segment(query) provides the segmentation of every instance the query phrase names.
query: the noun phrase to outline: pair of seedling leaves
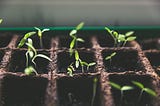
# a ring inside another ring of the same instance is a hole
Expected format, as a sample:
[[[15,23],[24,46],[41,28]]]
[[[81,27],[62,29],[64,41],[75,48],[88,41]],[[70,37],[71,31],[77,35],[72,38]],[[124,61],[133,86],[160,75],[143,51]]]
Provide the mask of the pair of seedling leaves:
[[[38,57],[46,59],[50,61],[52,61],[50,58],[43,54],[38,54],[35,48],[34,48],[32,39],[30,37],[34,35],[35,34],[37,33],[35,32],[29,32],[28,34],[27,32],[21,40],[19,44],[18,43],[18,48],[20,48],[24,45],[27,45],[28,48],[26,54],[25,53],[26,57],[26,66],[25,71],[24,69],[25,74],[30,75],[34,72],[37,76],[38,74],[36,70],[35,70],[33,66],[29,66],[29,62],[31,59],[31,61],[36,67],[35,59]],[[43,47],[42,38],[42,33],[49,30],[50,29],[43,29],[42,31],[38,28],[36,27],[34,28],[38,30],[38,35],[40,39],[41,48]]]
[[[77,43],[80,42],[86,42],[81,38],[77,37],[77,32],[81,29],[83,29],[81,28],[85,25],[84,24],[82,21],[80,24],[76,26],[76,28],[71,31],[70,34],[69,34],[72,39],[71,43],[70,41],[70,45],[69,52],[71,57],[74,53],[75,61],[76,62],[73,62],[68,66],[67,71],[69,72],[67,72],[69,76],[73,76],[73,70],[74,72],[76,67],[77,69],[80,65],[82,69],[82,73],[84,73],[84,66],[88,67],[87,68],[88,71],[89,69],[89,67],[93,66],[97,63],[94,62],[88,63],[84,61],[80,58],[78,50],[76,50],[77,48]],[[75,63],[75,67],[74,69],[74,65]]]
[[[139,95],[138,101],[140,101],[142,96],[143,92],[145,92],[150,95],[156,97],[157,96],[155,92],[156,91],[154,91],[151,89],[146,87],[141,83],[136,81],[132,81],[132,83],[136,86],[141,89],[141,91]],[[125,86],[121,86],[118,84],[111,81],[108,83],[114,88],[120,91],[121,91],[121,102],[123,98],[123,93],[124,91],[133,90],[134,88],[134,87],[126,85]]]
[[[110,28],[105,27],[105,28],[114,40],[114,47],[118,47],[123,46],[121,47],[126,46],[124,45],[128,42],[126,41],[132,41],[136,39],[136,38],[134,35],[133,37],[134,31],[130,31],[124,34],[120,34],[117,32],[113,30],[108,29]]]

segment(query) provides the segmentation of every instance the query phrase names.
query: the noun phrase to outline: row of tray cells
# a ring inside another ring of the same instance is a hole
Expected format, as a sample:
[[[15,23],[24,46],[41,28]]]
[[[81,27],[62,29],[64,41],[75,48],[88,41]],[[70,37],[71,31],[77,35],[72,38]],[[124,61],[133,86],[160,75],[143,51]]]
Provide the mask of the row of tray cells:
[[[92,48],[93,45],[91,41],[91,38],[95,37],[97,40],[98,44],[102,47],[112,47],[114,46],[114,42],[112,38],[109,36],[103,35],[99,36],[97,35],[93,36],[91,35],[87,35],[85,36],[80,36],[80,38],[84,39],[85,42],[83,43],[78,43],[77,47],[80,48]],[[59,48],[63,48],[64,47],[69,48],[70,44],[71,40],[72,41],[71,37],[70,37],[66,35],[54,36],[55,37],[51,36],[44,35],[42,41],[43,39],[43,48],[46,49],[50,49],[51,47],[51,41],[53,40],[57,40],[58,37],[58,46]],[[4,33],[6,34],[1,34],[0,37],[0,48],[7,47],[8,45],[11,41],[13,37],[13,34],[9,33],[8,34]],[[36,49],[41,49],[40,44],[39,38],[36,36],[32,36],[31,39],[33,40],[33,44]],[[18,44],[22,38],[20,34],[19,36],[20,36],[17,41],[16,46],[16,48]],[[26,46],[23,46],[23,48],[26,48]],[[127,45],[125,46],[130,46],[128,45]]]
[[[24,76],[20,77],[15,75],[5,75],[2,80],[3,82],[1,86],[1,94],[2,100],[5,105],[3,106],[7,106],[14,105],[12,106],[29,105],[33,105],[42,106],[45,100],[45,94],[47,87],[48,80],[46,78],[42,77],[28,77]],[[74,105],[78,104],[81,106],[90,106],[93,95],[93,84],[94,86],[93,79],[95,78],[99,79],[98,80],[96,87],[96,91],[94,105],[92,106],[101,106],[102,101],[101,101],[103,97],[108,96],[108,95],[103,93],[103,89],[101,89],[101,83],[99,74],[94,76],[80,76],[76,79],[72,77],[62,77],[58,79],[56,79],[56,89],[58,101],[59,106],[70,105],[74,104]],[[123,106],[134,105],[138,105],[136,104],[143,106],[149,104],[147,105],[152,105],[152,100],[153,98],[151,96],[144,92],[141,98],[141,102],[137,100],[139,95],[141,91],[138,87],[135,86],[130,82],[135,81],[141,82],[145,87],[147,87],[153,89],[152,80],[151,78],[147,76],[133,75],[118,75],[112,74],[114,75],[109,75],[109,79],[104,79],[107,81],[111,81],[118,84],[122,86],[126,85],[130,86],[134,86],[133,90],[124,92],[123,97],[123,102],[121,102],[121,93],[120,91],[115,89],[116,88],[111,88],[111,94],[113,98],[115,105],[117,105],[122,104]],[[71,96],[74,101],[71,103],[69,96],[70,94]],[[107,87],[110,93],[110,88],[111,86],[105,85]]]
[[[145,71],[141,60],[136,49],[121,49],[117,50],[111,49],[104,49],[103,51],[102,49],[101,55],[103,59],[100,64],[103,68],[103,64],[105,67],[105,71],[110,73],[115,72],[120,72],[131,71],[135,72],[140,71]],[[56,73],[66,73],[67,71],[67,67],[73,62],[75,62],[75,58],[73,54],[73,56],[70,56],[69,51],[65,50],[49,51],[51,50],[39,50],[38,53],[44,54],[48,56],[49,57],[53,57],[49,54],[53,54],[55,53],[57,58],[52,63],[53,64],[55,63],[57,67],[56,71],[58,72]],[[24,70],[26,66],[26,58],[25,56],[26,50],[19,49],[13,49],[12,53],[8,55],[11,55],[11,59],[9,60],[8,61],[8,66],[10,71],[13,72],[22,72],[22,70]],[[96,53],[94,49],[88,50],[81,50],[80,48],[79,53],[80,59],[88,63],[95,62],[95,63],[97,62],[99,58],[94,58],[96,57],[95,54]],[[36,66],[36,71],[37,69],[39,73],[48,73],[48,71],[53,71],[56,69],[50,69],[49,64],[51,63],[47,60],[42,58],[36,58],[35,62],[37,63]],[[93,66],[91,66],[88,70],[86,69],[88,68],[84,67],[86,73],[90,72],[93,72],[102,71],[95,68],[97,64]],[[109,60],[105,60],[106,57],[109,56],[109,55],[114,52],[116,52],[116,55]],[[3,52],[6,50],[0,50],[0,58],[1,62],[5,53]],[[75,73],[81,73],[82,67],[78,67],[80,68],[76,69]],[[31,64],[29,65],[34,65],[30,62]]]

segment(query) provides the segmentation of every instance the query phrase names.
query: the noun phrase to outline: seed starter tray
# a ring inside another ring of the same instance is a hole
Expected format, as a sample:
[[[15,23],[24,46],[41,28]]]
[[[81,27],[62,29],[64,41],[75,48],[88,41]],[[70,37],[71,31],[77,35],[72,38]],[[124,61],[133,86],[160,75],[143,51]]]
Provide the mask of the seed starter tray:
[[[39,40],[36,35],[32,37],[34,45],[38,53],[42,53],[48,56],[52,59],[52,62],[49,62],[44,59],[36,58],[37,64],[36,69],[39,75],[33,75],[29,76],[24,74],[23,72],[25,68],[25,53],[27,49],[25,46],[22,48],[16,49],[17,45],[22,37],[22,33],[15,32],[9,33],[2,32],[0,36],[0,101],[0,106],[91,106],[91,102],[93,94],[93,79],[98,77],[98,81],[96,89],[96,93],[94,102],[93,106],[156,106],[160,106],[160,82],[159,78],[160,62],[160,50],[152,50],[152,48],[147,48],[149,44],[144,41],[138,43],[135,41],[130,42],[124,47],[112,48],[113,40],[108,36],[104,36],[93,34],[89,35],[89,34],[81,36],[86,42],[83,44],[78,44],[78,49],[81,58],[87,62],[91,62],[95,61],[96,65],[89,70],[84,73],[79,69],[75,72],[73,77],[68,76],[66,73],[66,67],[74,60],[69,55],[69,43],[71,40],[67,33],[60,36],[47,36],[48,33],[45,34],[43,38],[44,45],[44,49],[40,49],[39,44]],[[120,92],[109,85],[109,81],[117,83],[121,85],[129,85],[134,86],[130,81],[138,81],[144,84],[144,86],[153,89],[157,93],[157,97],[152,97],[144,93],[140,102],[136,102],[140,91],[137,87],[133,91],[128,91],[124,93],[127,102],[120,102]],[[107,55],[113,52],[118,53],[113,57],[111,62],[104,59]],[[69,93],[72,97],[73,101],[72,105],[69,101]],[[149,43],[156,44],[154,43],[149,41]]]

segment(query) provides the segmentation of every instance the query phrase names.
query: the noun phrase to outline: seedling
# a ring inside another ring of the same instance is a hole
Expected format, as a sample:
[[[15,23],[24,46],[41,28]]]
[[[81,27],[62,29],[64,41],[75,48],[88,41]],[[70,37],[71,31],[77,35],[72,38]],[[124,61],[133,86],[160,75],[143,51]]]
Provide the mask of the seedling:
[[[97,85],[98,79],[95,77],[93,80],[93,94],[91,104],[91,106],[95,105],[94,104],[96,93]]]
[[[0,25],[2,23],[3,19],[0,19]]]
[[[28,48],[26,54],[25,53],[26,57],[26,66],[25,71],[24,69],[25,74],[30,75],[34,72],[36,75],[38,74],[34,68],[33,66],[29,66],[29,62],[31,61],[36,67],[35,59],[38,57],[40,57],[49,60],[47,61],[52,61],[50,58],[43,54],[38,54],[35,48],[34,48],[32,39],[28,38],[27,39],[28,36],[26,38],[24,37],[19,44],[19,47],[21,47],[25,44],[26,44]],[[30,35],[35,34],[33,33],[27,33],[27,35]],[[26,41],[27,40],[27,43]]]
[[[150,95],[154,97],[158,96],[156,94],[156,92],[149,88],[143,87],[145,86],[141,83],[136,81],[132,81],[132,83],[136,86],[141,89],[141,91],[139,95],[138,101],[140,101],[142,96],[143,92],[145,92]]]
[[[110,81],[109,84],[114,88],[120,91],[121,93],[121,102],[123,98],[123,92],[126,91],[135,89],[131,86],[125,85],[126,86],[121,86],[118,84]]]
[[[133,37],[134,31],[130,31],[124,34],[120,34],[117,32],[113,30],[111,30],[107,27],[104,28],[109,32],[109,33],[113,39],[114,41],[114,47],[121,47],[125,46],[125,45],[128,41],[132,41],[136,39],[136,38],[134,35]]]
[[[70,49],[70,55],[71,57],[74,51],[73,49],[75,48],[76,50],[77,46],[78,41],[79,42],[83,42],[85,41],[81,38],[78,38],[77,36],[77,32],[78,30],[79,32],[80,28],[81,30],[84,25],[84,24],[82,21],[80,24],[76,26],[76,28],[71,31],[70,34],[69,34],[72,39],[71,43],[70,41],[70,46],[69,51]]]
[[[76,67],[77,68],[79,68],[80,65],[82,69],[82,73],[84,73],[84,67],[86,66],[87,67],[86,70],[89,70],[90,67],[96,65],[96,63],[94,62],[88,63],[84,61],[81,60],[79,54],[80,53],[76,50],[74,50],[75,56],[74,54],[75,60],[75,62],[73,62],[68,66],[67,71],[69,72],[66,72],[70,75],[68,76],[73,76],[73,70],[74,72]],[[75,67],[74,66],[73,64],[75,64]]]
[[[41,30],[40,28],[36,27],[34,28],[38,31],[38,35],[40,42],[40,47],[43,48],[43,44],[42,37],[44,32],[49,31],[49,29],[45,29]]]

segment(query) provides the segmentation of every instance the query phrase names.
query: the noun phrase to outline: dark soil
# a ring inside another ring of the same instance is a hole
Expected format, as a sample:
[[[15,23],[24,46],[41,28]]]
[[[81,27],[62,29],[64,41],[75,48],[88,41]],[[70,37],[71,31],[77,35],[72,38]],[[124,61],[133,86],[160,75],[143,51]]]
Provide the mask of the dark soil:
[[[122,100],[119,98],[121,98],[121,94],[120,91],[112,87],[112,89],[111,89],[114,100],[116,106],[153,106],[154,103],[152,103],[152,99],[154,99],[150,95],[144,92],[143,93],[141,98],[140,101],[138,100],[140,92],[141,92],[141,90],[133,84],[132,85],[131,81],[136,81],[141,82],[144,86],[148,88],[153,89],[152,86],[152,82],[151,78],[147,77],[149,76],[135,75],[110,75],[109,77],[110,81],[114,82],[122,86],[129,85],[129,86],[133,86],[134,88],[134,90],[126,91],[124,91],[124,95]]]
[[[13,51],[11,60],[9,64],[9,70],[12,72],[23,72],[26,67],[26,58],[25,56],[26,50],[16,50],[14,51]],[[36,69],[38,73],[48,73],[48,67],[49,61],[43,58],[39,58],[39,57],[35,59],[36,67],[34,68]],[[46,51],[41,51],[37,52],[48,56],[49,58],[49,53]],[[30,63],[32,64],[28,64],[34,66],[35,66],[31,61],[30,59]],[[20,59],[17,59],[18,58]]]
[[[12,37],[11,33],[2,33],[4,34],[0,34],[0,48],[3,47],[9,46],[8,45],[10,41],[11,41]]]
[[[45,78],[38,76],[35,77],[29,76],[14,75],[10,74],[3,74],[5,75],[1,75],[1,81],[0,79],[1,84],[0,89],[1,98],[0,103],[1,106],[43,106],[44,102],[44,99],[47,85],[48,81],[47,78]]]
[[[140,71],[144,70],[141,62],[138,55],[138,51],[133,49],[133,50],[131,49],[129,50],[104,50],[102,51],[102,55],[104,60],[103,61],[106,68],[106,71],[109,72],[117,72],[132,71]],[[106,61],[105,58],[113,53],[114,52],[116,52],[116,55],[109,60]]]
[[[73,56],[70,57],[70,56],[69,52],[63,51],[62,51],[58,53],[58,59],[57,63],[58,67],[58,74],[59,72],[62,73],[60,72],[66,73],[67,72],[67,68],[71,63],[75,61],[74,53]],[[95,62],[94,53],[95,52],[89,51],[79,51],[79,55],[82,60],[88,63]],[[95,72],[96,70],[95,71],[95,66],[93,66],[88,69],[90,70],[86,70],[86,66],[85,68],[84,66],[85,72]],[[78,69],[76,69],[75,73],[79,73],[80,72],[81,74],[82,70],[81,72],[82,68],[81,70],[82,67],[80,65]]]
[[[149,38],[151,39],[147,39],[140,41],[140,44],[143,50],[155,49],[160,50],[160,38]]]
[[[0,50],[0,62],[1,62],[5,52],[2,50]]]
[[[151,51],[153,50],[147,50],[149,51],[145,51],[145,54],[146,56],[149,60],[152,66],[155,70],[158,75],[160,76],[160,52],[155,50]]]
[[[58,97],[59,101],[59,106],[91,106],[91,103],[93,95],[93,78],[95,77],[91,76],[82,76],[78,77],[64,77],[57,80]],[[99,82],[98,80],[96,94],[94,104],[93,106],[100,106],[100,89]],[[71,95],[72,100],[70,101],[69,99],[69,95]]]

